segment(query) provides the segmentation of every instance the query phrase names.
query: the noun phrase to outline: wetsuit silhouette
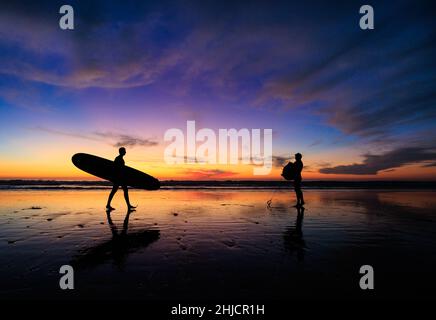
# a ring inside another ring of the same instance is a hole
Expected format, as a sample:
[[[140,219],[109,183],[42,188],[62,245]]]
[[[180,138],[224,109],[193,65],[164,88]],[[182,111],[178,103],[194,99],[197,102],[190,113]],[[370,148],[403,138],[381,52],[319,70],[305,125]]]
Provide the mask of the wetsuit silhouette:
[[[111,202],[120,185],[122,186],[124,193],[124,197],[127,205],[129,209],[134,209],[135,207],[131,205],[129,200],[128,189],[124,182],[123,181],[123,167],[125,166],[125,162],[123,158],[123,157],[126,153],[125,147],[124,149],[123,147],[119,149],[119,155],[115,158],[114,162],[115,168],[114,177],[115,175],[114,183],[113,187],[109,196],[106,208],[109,210],[115,209],[111,207]]]
[[[296,206],[303,206],[305,202],[304,203],[303,193],[301,189],[302,178],[301,174],[303,167],[303,162],[301,161],[302,155],[298,153],[294,155],[296,160],[294,164],[295,172],[294,184],[294,188],[296,195],[297,199],[297,203]]]

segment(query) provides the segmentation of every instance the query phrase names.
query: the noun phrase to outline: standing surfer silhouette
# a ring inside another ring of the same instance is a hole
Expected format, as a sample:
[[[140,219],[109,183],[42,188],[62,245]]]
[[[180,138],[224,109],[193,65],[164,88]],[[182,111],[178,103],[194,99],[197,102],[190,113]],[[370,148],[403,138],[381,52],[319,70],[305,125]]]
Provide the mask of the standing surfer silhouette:
[[[303,196],[303,193],[301,189],[302,178],[301,174],[303,167],[302,157],[301,153],[296,153],[295,156],[296,162],[295,160],[294,167],[295,172],[294,185],[294,189],[296,194],[297,200],[296,208],[297,207],[301,207],[305,204]]]
[[[124,197],[129,210],[135,209],[136,207],[131,205],[129,199],[128,190],[127,186],[123,182],[123,168],[125,164],[123,157],[126,153],[126,149],[122,146],[119,150],[119,155],[115,158],[114,162],[115,166],[115,175],[114,184],[109,196],[106,208],[109,211],[115,210],[115,208],[111,207],[111,202],[120,185],[122,186],[124,193]]]

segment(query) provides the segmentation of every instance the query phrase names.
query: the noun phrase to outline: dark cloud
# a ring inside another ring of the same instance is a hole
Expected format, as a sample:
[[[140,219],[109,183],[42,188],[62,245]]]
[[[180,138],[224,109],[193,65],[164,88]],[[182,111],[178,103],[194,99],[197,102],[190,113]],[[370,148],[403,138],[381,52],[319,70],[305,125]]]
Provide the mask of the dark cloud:
[[[59,86],[78,88],[96,87],[121,88],[141,86],[173,80],[178,90],[185,92],[195,87],[207,87],[215,93],[230,98],[252,94],[253,89],[248,85],[257,84],[263,77],[285,67],[309,50],[302,31],[306,27],[301,13],[312,9],[282,1],[271,4],[261,1],[253,2],[248,6],[242,2],[192,2],[188,5],[170,1],[155,2],[141,1],[118,2],[114,1],[83,1],[71,3],[76,11],[77,29],[68,33],[60,31],[57,24],[59,3],[42,2],[31,15],[24,5],[9,1],[0,14],[0,44],[6,47],[14,44],[16,53],[10,55],[4,54],[0,72],[33,81]],[[313,10],[328,7],[321,2],[309,5]],[[312,19],[322,23],[327,18],[322,16]],[[47,68],[51,61],[56,61],[56,68]],[[343,5],[337,12],[345,11]]]
[[[323,139],[318,139],[309,144],[309,147],[314,147],[319,145],[323,143]]]
[[[320,173],[329,174],[342,174],[365,175],[374,175],[383,170],[388,170],[400,167],[405,165],[427,161],[431,161],[436,160],[436,149],[431,149],[420,147],[406,147],[404,148],[400,148],[378,155],[366,154],[362,163],[359,164],[343,165],[333,167],[323,168],[319,170]]]
[[[18,1],[9,1],[0,11],[0,49],[3,49],[0,73],[11,75],[24,79],[56,86],[79,88],[93,87],[122,88],[146,85],[151,83],[177,61],[177,53],[167,49],[162,41],[155,41],[161,33],[165,33],[165,27],[157,8],[152,2],[137,1],[133,2],[83,1],[70,3],[75,11],[75,31],[61,31],[58,25],[60,7],[63,3],[56,1],[50,2],[44,1],[35,5],[24,5]],[[35,6],[36,10],[28,10]],[[50,67],[55,63],[57,67]]]
[[[124,134],[116,134],[112,137],[117,140],[116,141],[113,145],[113,146],[118,147],[128,147],[143,146],[148,147],[157,146],[159,142],[153,141],[155,140],[141,138]]]
[[[339,129],[346,134],[356,135],[364,138],[391,134],[401,128],[409,129],[412,125],[426,124],[434,126],[436,115],[436,94],[434,88],[436,77],[436,24],[430,3],[423,2],[419,4],[400,2],[397,9],[403,12],[408,12],[408,18],[404,20],[397,17],[394,12],[379,3],[373,5],[378,8],[376,29],[372,33],[356,29],[352,32],[341,31],[341,36],[334,39],[328,36],[329,45],[319,44],[323,49],[323,55],[318,55],[308,52],[308,59],[300,59],[302,66],[301,71],[297,70],[275,74],[265,82],[257,97],[256,104],[267,105],[278,101],[288,108],[303,107],[325,119],[327,123]],[[318,107],[307,108],[316,103]],[[344,21],[344,16],[337,21]],[[312,33],[307,37],[315,37]]]
[[[142,139],[129,136],[125,135],[120,135],[120,140],[113,145],[116,147],[120,147],[125,146],[123,147],[143,146],[154,146],[158,145],[158,143],[154,141],[147,139]]]
[[[97,141],[103,141],[112,145],[116,147],[127,147],[142,146],[149,147],[158,145],[158,142],[154,141],[155,140],[141,138],[130,135],[110,132],[97,132],[86,134],[88,133],[81,133],[69,132],[61,130],[52,129],[41,127],[32,128],[35,130],[46,132],[51,134],[83,139]]]
[[[423,167],[427,168],[436,167],[436,162],[434,162],[432,163],[425,164],[421,167]]]
[[[94,134],[100,137],[112,139],[117,141],[113,144],[116,147],[120,147],[124,146],[125,147],[144,146],[148,147],[151,146],[155,146],[159,144],[155,141],[149,139],[145,139],[129,135],[110,132],[95,132]]]
[[[272,158],[273,162],[273,166],[278,167],[283,167],[289,160],[289,158],[288,157],[278,156],[273,156]]]

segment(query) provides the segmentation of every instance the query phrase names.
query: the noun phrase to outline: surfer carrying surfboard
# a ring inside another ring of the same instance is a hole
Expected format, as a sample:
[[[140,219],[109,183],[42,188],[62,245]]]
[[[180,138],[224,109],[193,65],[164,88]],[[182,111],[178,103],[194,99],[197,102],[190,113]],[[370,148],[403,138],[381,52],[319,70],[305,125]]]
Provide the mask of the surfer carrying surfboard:
[[[123,181],[123,171],[125,164],[125,162],[123,158],[126,153],[126,149],[122,146],[119,150],[119,155],[115,158],[114,163],[115,167],[115,171],[114,176],[115,174],[114,184],[112,189],[109,195],[108,200],[106,207],[107,210],[116,210],[111,206],[111,202],[120,185],[122,186],[124,193],[124,197],[129,210],[135,209],[137,207],[130,205],[128,190],[127,185]]]
[[[296,194],[297,202],[298,203],[294,206],[298,208],[301,207],[305,204],[301,187],[302,178],[301,174],[303,167],[302,157],[301,153],[294,154],[296,162],[290,162],[284,166],[282,172],[281,176],[285,179],[289,181],[293,181],[294,189]],[[270,206],[271,199],[267,205]]]
[[[301,189],[302,178],[301,174],[303,167],[302,157],[301,153],[296,153],[295,156],[294,171],[295,169],[294,185],[294,189],[296,194],[297,200],[296,208],[297,207],[301,207],[305,204],[303,196],[303,193]]]

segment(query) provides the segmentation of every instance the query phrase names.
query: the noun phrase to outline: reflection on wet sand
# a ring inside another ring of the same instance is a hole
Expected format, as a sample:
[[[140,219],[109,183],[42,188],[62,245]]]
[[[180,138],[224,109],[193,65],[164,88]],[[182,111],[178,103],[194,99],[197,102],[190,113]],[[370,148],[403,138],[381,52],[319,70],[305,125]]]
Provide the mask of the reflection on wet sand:
[[[361,295],[358,285],[354,285],[361,264],[373,265],[378,278],[385,280],[377,290],[377,296],[385,297],[395,295],[405,298],[409,295],[429,297],[436,287],[433,266],[436,262],[435,242],[436,218],[435,191],[332,190],[305,190],[306,211],[293,208],[294,196],[292,190],[275,191],[271,207],[267,208],[266,201],[271,198],[271,190],[163,190],[156,192],[131,191],[139,206],[135,213],[127,213],[117,210],[105,215],[101,203],[106,200],[107,190],[70,191],[0,191],[0,297],[58,297],[58,288],[59,266],[73,262],[78,267],[76,295],[90,299],[107,297],[114,298],[121,290],[124,297],[163,299],[213,299],[214,297],[287,299],[294,297],[348,297]],[[122,209],[125,205],[122,196],[114,198],[113,206]]]
[[[285,248],[292,254],[296,251],[298,261],[303,261],[304,257],[305,243],[303,235],[303,223],[305,207],[296,207],[297,215],[296,221],[294,226],[287,227],[284,234],[284,238]]]
[[[145,248],[152,243],[158,240],[160,236],[160,231],[155,229],[149,230],[144,230],[128,233],[128,229],[130,214],[135,211],[128,210],[124,219],[122,230],[119,233],[117,226],[113,222],[111,216],[111,211],[106,211],[108,224],[109,224],[112,235],[112,239],[108,241],[83,250],[72,260],[72,265],[77,268],[90,267],[106,262],[108,260],[112,260],[115,265],[120,268],[123,268],[126,259],[129,254],[138,250]]]

